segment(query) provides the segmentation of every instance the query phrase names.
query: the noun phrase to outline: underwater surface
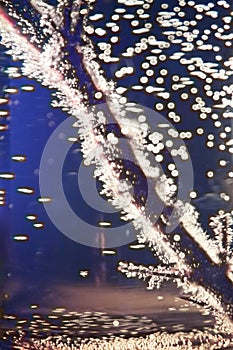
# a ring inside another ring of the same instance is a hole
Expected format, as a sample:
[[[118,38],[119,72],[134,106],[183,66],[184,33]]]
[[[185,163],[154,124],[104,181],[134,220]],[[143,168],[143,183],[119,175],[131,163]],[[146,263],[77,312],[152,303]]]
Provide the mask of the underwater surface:
[[[228,349],[233,349],[233,203],[232,128],[233,106],[232,5],[230,1],[203,2],[199,1],[123,0],[114,1],[102,0],[15,1],[1,0],[0,5],[0,220],[1,247],[0,251],[1,329],[0,349]]]

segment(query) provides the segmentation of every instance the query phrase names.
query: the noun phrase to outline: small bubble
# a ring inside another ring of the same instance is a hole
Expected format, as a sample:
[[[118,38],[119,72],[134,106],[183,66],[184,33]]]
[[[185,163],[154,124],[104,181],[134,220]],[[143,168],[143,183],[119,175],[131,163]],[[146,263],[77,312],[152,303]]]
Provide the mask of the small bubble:
[[[197,195],[196,191],[191,191],[190,194],[190,198],[194,199],[198,196]]]
[[[185,254],[182,252],[180,252],[179,255],[180,258],[183,259],[185,258]]]
[[[164,106],[162,103],[158,103],[155,105],[155,109],[159,110],[159,111],[163,110]]]
[[[175,108],[175,103],[173,102],[169,102],[167,105],[168,108],[171,109]]]
[[[220,146],[219,144],[219,149],[220,151],[224,151],[226,148],[227,147],[223,144],[221,144]]]
[[[219,163],[219,165],[224,167],[225,165],[226,167],[227,162],[224,160],[220,160]]]
[[[214,123],[215,127],[219,128],[220,126],[221,128],[221,122],[219,121],[215,121]]]
[[[172,171],[175,170],[175,164],[174,163],[170,163],[168,166],[168,170]]]
[[[208,171],[207,173],[207,177],[212,178],[214,175],[213,171]]]
[[[158,77],[156,80],[157,83],[159,84],[163,84],[164,83],[164,79],[162,77]]]
[[[179,173],[176,169],[172,171],[171,174],[173,177],[177,177],[179,174]]]
[[[148,77],[145,76],[140,78],[140,82],[143,84],[146,84],[148,81]]]
[[[173,238],[175,242],[179,242],[181,239],[180,235],[179,234],[175,234]]]
[[[163,156],[159,154],[155,156],[155,160],[158,162],[162,162],[163,160]]]
[[[181,96],[181,97],[183,100],[187,100],[189,97],[190,96],[186,93],[182,93]]]
[[[161,68],[160,73],[162,76],[166,76],[168,74],[168,70],[166,69],[162,69]]]

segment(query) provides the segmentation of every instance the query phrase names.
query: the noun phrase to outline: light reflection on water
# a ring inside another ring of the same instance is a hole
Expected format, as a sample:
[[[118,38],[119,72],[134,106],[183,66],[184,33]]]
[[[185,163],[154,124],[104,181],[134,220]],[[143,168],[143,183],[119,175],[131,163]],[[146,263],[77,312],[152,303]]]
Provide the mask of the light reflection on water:
[[[34,349],[33,344],[39,349],[57,349],[58,344],[63,345],[66,350],[71,343],[78,348],[80,344],[89,344],[86,349],[100,349],[104,348],[117,349],[124,349],[125,344],[132,338],[145,341],[144,348],[152,349],[146,342],[149,338],[154,349],[167,348],[194,349],[202,345],[204,349],[220,349],[232,345],[230,339],[225,335],[213,330],[215,322],[209,311],[201,306],[193,305],[187,300],[182,298],[181,294],[169,283],[160,290],[152,291],[147,291],[141,286],[130,287],[104,286],[94,286],[61,285],[57,283],[46,290],[46,299],[41,290],[43,297],[38,304],[27,304],[28,300],[35,300],[27,296],[24,302],[15,311],[13,307],[10,313],[3,316],[4,334],[4,349],[8,349],[11,339],[19,344],[24,344],[25,348]],[[116,346],[116,339],[120,342]]]

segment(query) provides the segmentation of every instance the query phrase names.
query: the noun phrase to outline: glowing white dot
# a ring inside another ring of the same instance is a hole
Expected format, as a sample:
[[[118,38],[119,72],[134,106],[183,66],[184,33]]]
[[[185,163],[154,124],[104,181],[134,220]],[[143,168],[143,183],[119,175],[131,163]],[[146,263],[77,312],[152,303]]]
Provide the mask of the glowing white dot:
[[[215,57],[216,61],[221,61],[222,60],[222,56],[220,55],[216,55]]]
[[[173,192],[177,191],[177,186],[174,184],[173,183],[170,187],[171,192]]]
[[[148,82],[148,78],[144,76],[145,77],[141,77],[140,80],[141,83],[144,84]]]
[[[204,132],[205,131],[201,128],[198,128],[196,131],[198,135],[202,135]]]
[[[230,200],[230,196],[226,195],[222,198],[226,201],[229,201]]]
[[[180,258],[183,259],[185,258],[185,254],[182,252],[180,252],[179,255]]]
[[[169,109],[173,109],[175,106],[176,105],[172,102],[169,102],[167,105],[167,106]]]
[[[119,326],[119,324],[120,324],[118,320],[115,320],[114,319],[113,324],[115,327]]]
[[[215,121],[214,126],[215,124],[215,127],[219,128],[221,126],[221,122],[219,121]]]
[[[221,132],[223,133],[220,133],[220,137],[224,139],[224,138],[228,137],[227,136],[225,132]]]
[[[178,151],[176,149],[172,149],[171,151],[171,155],[174,157],[178,155]]]
[[[181,98],[185,100],[188,99],[189,95],[186,93],[182,93],[181,96]]]
[[[119,31],[120,27],[119,29],[119,26],[115,25],[112,27],[111,28],[112,32],[114,32],[114,33]]]
[[[173,119],[175,123],[176,121],[176,123],[180,122],[180,116],[176,115],[175,115]]]
[[[218,119],[218,115],[215,113],[211,115],[211,117],[213,120],[217,120]]]
[[[95,98],[97,99],[101,99],[102,97],[102,92],[99,91],[95,93]]]
[[[112,36],[110,40],[112,43],[117,43],[119,39],[117,36]]]
[[[197,195],[196,191],[191,191],[190,194],[190,198],[194,199],[195,197],[196,199]]]
[[[173,141],[171,140],[167,140],[166,143],[167,148],[168,147],[172,147],[173,145]]]
[[[220,51],[220,47],[218,46],[214,46],[213,49],[214,52],[219,52]]]
[[[144,69],[148,69],[150,65],[149,64],[148,62],[143,62],[142,65],[143,70]]]
[[[171,174],[173,177],[177,177],[179,174],[177,170],[173,170],[171,173]]]
[[[159,55],[159,59],[162,61],[165,61],[166,59],[166,55],[162,54],[164,55]]]
[[[164,107],[162,103],[157,103],[155,107],[157,110],[163,110]]]
[[[168,165],[168,169],[171,171],[175,170],[175,164],[171,163]]]
[[[208,141],[207,143],[207,147],[211,148],[214,147],[214,143],[212,141]]]
[[[220,166],[225,166],[227,162],[224,160],[220,160],[219,163]]]
[[[146,116],[145,115],[141,115],[138,117],[138,121],[142,123],[146,121]]]
[[[156,81],[158,84],[162,84],[164,81],[165,80],[161,77],[158,77],[156,80]]]
[[[163,160],[163,156],[159,154],[155,156],[155,160],[158,162],[162,162]]]
[[[161,75],[164,76],[168,74],[168,73],[167,69],[161,69],[160,72]]]
[[[219,145],[219,150],[224,151],[226,148],[224,144],[220,144],[222,145]]]
[[[176,242],[180,241],[181,237],[179,236],[181,235],[175,234],[173,238],[175,242],[176,240]]]
[[[148,69],[146,72],[146,75],[150,77],[153,76],[154,72],[152,69]]]
[[[190,89],[191,93],[196,94],[198,92],[197,88],[194,87]]]

